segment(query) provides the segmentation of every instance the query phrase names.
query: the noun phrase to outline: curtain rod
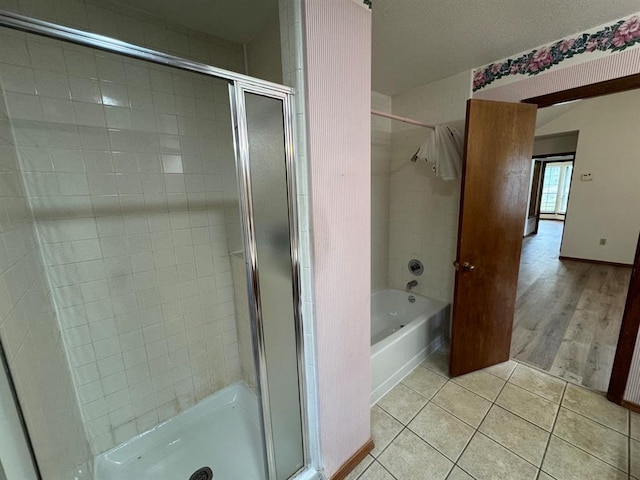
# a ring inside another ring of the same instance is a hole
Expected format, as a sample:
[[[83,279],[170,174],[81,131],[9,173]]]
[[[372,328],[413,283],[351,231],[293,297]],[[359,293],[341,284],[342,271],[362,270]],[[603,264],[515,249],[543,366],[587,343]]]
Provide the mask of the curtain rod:
[[[384,117],[406,123],[426,128],[433,129],[435,128],[435,126],[420,122],[412,119],[391,114],[375,110],[371,110],[371,114],[374,115]]]

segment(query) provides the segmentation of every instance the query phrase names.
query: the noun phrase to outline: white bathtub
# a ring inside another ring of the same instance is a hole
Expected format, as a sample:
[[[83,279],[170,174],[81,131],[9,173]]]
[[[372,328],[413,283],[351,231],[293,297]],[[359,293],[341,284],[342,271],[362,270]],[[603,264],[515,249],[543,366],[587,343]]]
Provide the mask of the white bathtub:
[[[371,373],[372,381],[371,402],[372,406],[416,366],[448,339],[449,333],[450,307],[446,302],[397,290],[382,290],[372,294],[371,311]],[[410,294],[416,299],[412,304],[409,299]]]

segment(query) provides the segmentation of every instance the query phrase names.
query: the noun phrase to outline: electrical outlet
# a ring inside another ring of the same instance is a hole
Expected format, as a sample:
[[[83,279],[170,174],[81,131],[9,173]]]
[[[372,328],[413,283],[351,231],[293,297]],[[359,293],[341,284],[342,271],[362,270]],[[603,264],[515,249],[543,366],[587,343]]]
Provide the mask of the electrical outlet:
[[[603,246],[601,245],[606,245],[607,239],[605,238],[601,238],[599,242],[600,245]]]

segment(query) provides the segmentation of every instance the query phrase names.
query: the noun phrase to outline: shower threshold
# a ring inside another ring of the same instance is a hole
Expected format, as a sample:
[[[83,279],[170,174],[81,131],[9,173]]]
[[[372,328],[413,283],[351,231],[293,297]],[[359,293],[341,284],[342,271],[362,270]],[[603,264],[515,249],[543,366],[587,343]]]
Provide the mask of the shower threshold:
[[[208,466],[213,472],[213,480],[264,480],[265,473],[257,397],[244,382],[231,385],[203,400],[193,407],[156,427],[96,457],[95,480],[121,480],[128,479],[151,480],[189,480],[194,473]]]

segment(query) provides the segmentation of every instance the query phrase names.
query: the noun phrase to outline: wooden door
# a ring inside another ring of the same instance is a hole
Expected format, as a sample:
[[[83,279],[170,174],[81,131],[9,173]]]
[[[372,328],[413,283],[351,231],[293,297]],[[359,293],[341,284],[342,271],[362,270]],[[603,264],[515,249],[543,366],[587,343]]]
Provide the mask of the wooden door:
[[[526,214],[536,116],[536,105],[517,104],[471,99],[467,104],[465,140],[455,280],[451,339],[450,372],[453,377],[508,360],[509,356],[523,231]]]

